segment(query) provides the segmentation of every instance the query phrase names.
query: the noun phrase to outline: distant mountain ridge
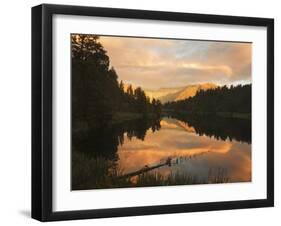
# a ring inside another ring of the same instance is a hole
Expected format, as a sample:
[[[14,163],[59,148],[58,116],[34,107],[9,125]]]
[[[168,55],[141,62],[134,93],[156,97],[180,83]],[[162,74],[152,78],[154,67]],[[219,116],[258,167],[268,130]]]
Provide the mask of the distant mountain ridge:
[[[183,87],[176,87],[174,88],[161,88],[157,90],[145,90],[146,95],[150,97],[152,100],[152,98],[159,99],[161,102],[161,98],[166,96],[174,94],[178,92],[183,89],[185,88]]]
[[[160,88],[159,90],[151,91],[146,91],[145,89],[146,94],[151,98],[155,98],[160,100],[163,104],[164,103],[172,101],[176,101],[185,99],[195,96],[198,91],[203,90],[213,89],[219,86],[215,85],[217,84],[209,83],[202,83],[204,84],[199,84],[189,85],[184,87],[174,88]]]
[[[172,101],[176,101],[186,99],[195,96],[198,91],[203,90],[213,89],[219,86],[213,83],[203,83],[201,84],[197,84],[189,85],[181,87],[165,88],[160,88],[156,90],[152,90],[146,89],[144,90],[146,95],[151,99],[154,98],[160,100],[162,104]],[[125,83],[124,85],[124,89],[126,92],[130,84]],[[133,85],[132,85],[133,90],[137,87]]]

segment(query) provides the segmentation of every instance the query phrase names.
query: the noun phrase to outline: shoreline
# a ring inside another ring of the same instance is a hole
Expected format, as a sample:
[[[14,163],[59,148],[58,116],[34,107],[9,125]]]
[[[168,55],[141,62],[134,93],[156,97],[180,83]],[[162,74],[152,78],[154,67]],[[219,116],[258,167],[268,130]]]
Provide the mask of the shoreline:
[[[233,118],[238,119],[251,120],[251,113],[230,112],[195,112],[177,111],[167,109],[163,109],[162,111],[162,115],[166,115],[168,116],[171,114],[191,115],[206,116],[213,116],[227,118]]]

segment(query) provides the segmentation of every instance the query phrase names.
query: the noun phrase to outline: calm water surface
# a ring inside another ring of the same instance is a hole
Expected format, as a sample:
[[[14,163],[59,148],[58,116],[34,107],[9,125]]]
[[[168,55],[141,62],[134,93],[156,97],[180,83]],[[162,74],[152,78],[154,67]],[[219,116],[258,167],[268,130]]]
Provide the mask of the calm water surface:
[[[132,120],[117,124],[108,123],[85,133],[73,134],[72,153],[72,186],[73,190],[87,189],[121,187],[131,187],[139,180],[141,175],[157,175],[156,181],[146,177],[139,186],[153,186],[166,181],[170,181],[167,185],[178,184],[244,182],[251,181],[251,120],[229,119],[220,117],[184,116],[177,115],[172,117],[163,117],[159,119],[144,119]],[[182,176],[196,178],[195,182],[182,180]],[[120,176],[127,179],[120,181]]]
[[[237,141],[228,137],[223,139],[214,136],[208,136],[204,134],[199,134],[194,127],[183,121],[173,118],[164,117],[160,122],[161,129],[154,131],[150,128],[146,132],[144,140],[134,137],[130,138],[125,134],[123,143],[118,145],[118,165],[125,174],[136,171],[144,167],[150,167],[166,161],[167,158],[172,158],[172,163],[170,166],[166,165],[151,171],[156,171],[164,176],[175,173],[186,173],[200,178],[205,179],[212,173],[216,174],[219,171],[225,174],[228,178],[230,182],[242,182],[251,180],[251,144],[248,142]]]

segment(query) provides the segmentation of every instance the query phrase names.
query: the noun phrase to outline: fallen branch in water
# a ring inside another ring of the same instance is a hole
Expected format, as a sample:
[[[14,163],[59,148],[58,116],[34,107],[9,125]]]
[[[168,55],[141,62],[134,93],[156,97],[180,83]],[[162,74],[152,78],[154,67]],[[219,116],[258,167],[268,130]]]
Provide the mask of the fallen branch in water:
[[[159,168],[166,165],[171,166],[171,162],[172,158],[170,157],[168,157],[166,161],[163,163],[157,164],[159,165],[151,166],[152,167],[147,166],[147,165],[142,168],[139,170],[129,173],[122,175],[116,178],[118,179],[130,177],[136,176],[152,170],[158,168]]]

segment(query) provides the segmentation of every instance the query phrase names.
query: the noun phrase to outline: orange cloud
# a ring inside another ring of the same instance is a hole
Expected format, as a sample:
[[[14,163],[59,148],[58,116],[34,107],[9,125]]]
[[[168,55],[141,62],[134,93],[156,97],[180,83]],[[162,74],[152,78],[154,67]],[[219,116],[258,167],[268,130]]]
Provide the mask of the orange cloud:
[[[252,51],[250,43],[215,42],[207,41],[175,40],[138,38],[101,36],[100,41],[106,50],[111,60],[111,64],[117,71],[120,80],[142,87],[152,89],[163,87],[169,87],[184,86],[190,84],[206,82],[210,82],[222,84],[230,84],[238,81],[251,81],[251,60]]]

